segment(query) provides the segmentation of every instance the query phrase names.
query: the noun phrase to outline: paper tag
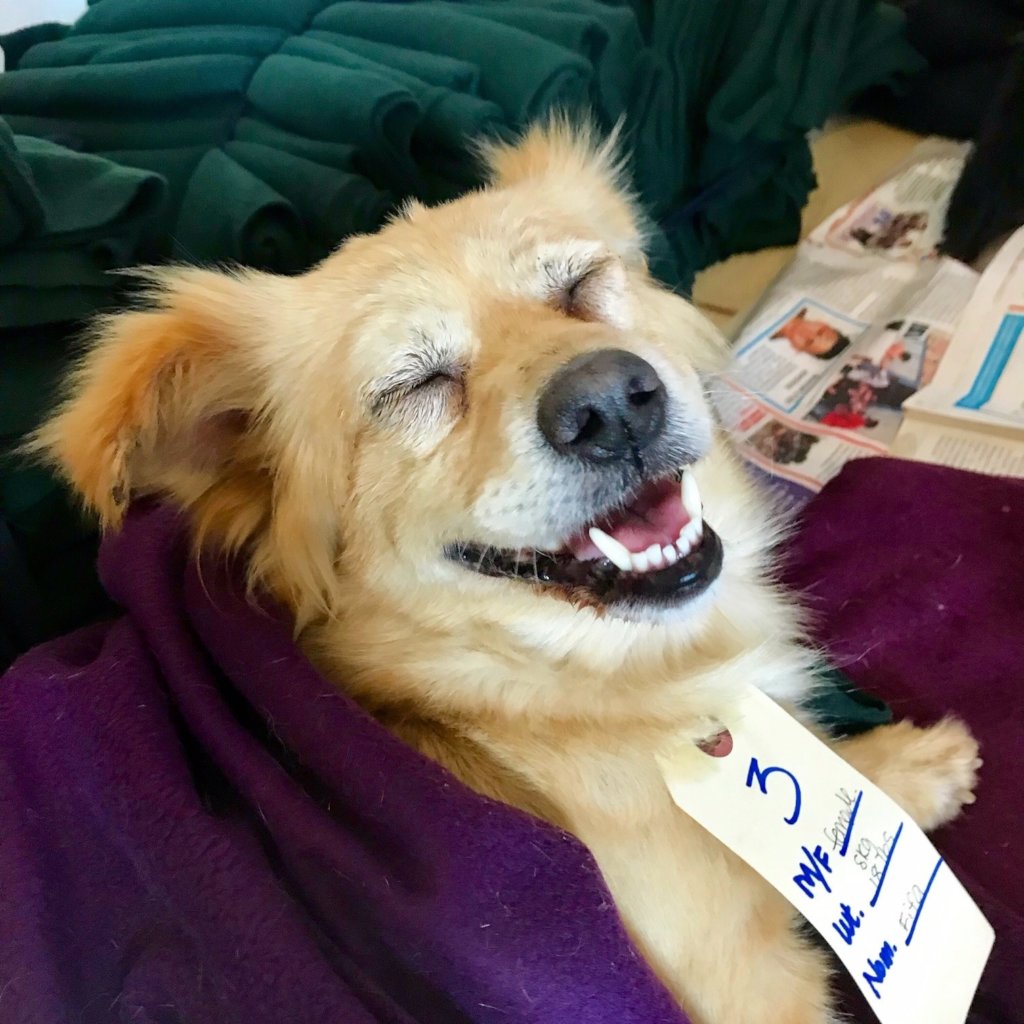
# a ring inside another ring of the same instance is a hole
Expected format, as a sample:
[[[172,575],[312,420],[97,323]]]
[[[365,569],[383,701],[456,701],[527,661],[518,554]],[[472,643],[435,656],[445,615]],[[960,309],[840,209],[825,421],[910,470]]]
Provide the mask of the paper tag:
[[[710,757],[691,743],[658,760],[675,803],[742,858],[786,897],[831,945],[883,1024],[963,1024],[994,941],[993,929],[926,836],[893,801],[758,689],[751,687],[741,695],[734,720],[727,723],[734,745],[728,757]]]

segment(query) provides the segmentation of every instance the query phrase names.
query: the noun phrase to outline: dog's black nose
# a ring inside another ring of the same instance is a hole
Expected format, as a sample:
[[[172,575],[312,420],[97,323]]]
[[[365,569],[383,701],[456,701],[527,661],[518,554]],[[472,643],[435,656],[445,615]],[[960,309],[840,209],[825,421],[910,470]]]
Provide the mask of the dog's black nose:
[[[538,423],[543,436],[559,452],[592,462],[603,462],[630,457],[641,451],[659,437],[664,429],[666,398],[664,385],[652,366],[638,356],[621,350],[607,349],[578,355],[555,374],[541,394],[538,410]]]

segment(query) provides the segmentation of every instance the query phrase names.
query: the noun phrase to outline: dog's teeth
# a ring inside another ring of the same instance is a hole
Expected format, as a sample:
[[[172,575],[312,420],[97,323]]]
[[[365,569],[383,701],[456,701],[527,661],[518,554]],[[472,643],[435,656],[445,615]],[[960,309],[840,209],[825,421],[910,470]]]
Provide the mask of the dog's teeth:
[[[666,565],[671,565],[675,563],[680,556],[677,548],[671,545],[666,545],[663,549],[663,555]]]
[[[691,524],[695,523],[702,527],[702,504],[698,485],[694,475],[691,470],[685,469],[682,474],[681,487],[681,497],[682,503],[689,517]]]
[[[657,569],[664,568],[665,564],[665,559],[660,544],[653,544],[644,552],[649,564],[652,569]]]
[[[702,535],[702,525],[696,521],[692,521],[683,528],[677,541],[676,545],[681,557],[684,557],[692,551],[699,541]]]
[[[632,567],[632,571],[643,573],[649,571],[650,567],[650,562],[647,551],[640,553],[631,555]]]
[[[698,521],[690,521],[681,531],[677,543],[677,547],[682,555],[688,554],[700,540],[703,532],[702,523]]]
[[[603,531],[596,527],[592,527],[589,531],[590,539],[599,550],[618,568],[622,571],[631,571],[633,567],[633,556],[625,546]]]

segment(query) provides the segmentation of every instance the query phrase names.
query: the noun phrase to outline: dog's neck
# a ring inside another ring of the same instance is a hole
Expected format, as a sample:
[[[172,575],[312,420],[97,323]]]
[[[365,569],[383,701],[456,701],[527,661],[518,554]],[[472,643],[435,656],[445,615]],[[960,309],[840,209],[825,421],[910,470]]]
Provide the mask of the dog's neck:
[[[782,699],[792,699],[804,689],[809,655],[794,640],[792,605],[760,580],[733,581],[731,600],[711,602],[696,622],[653,625],[605,623],[574,645],[571,631],[552,628],[540,643],[530,630],[478,618],[467,612],[455,622],[369,594],[344,613],[306,632],[305,649],[327,675],[373,713],[385,719],[415,718],[451,729],[470,723],[478,733],[562,745],[567,735],[615,735],[649,743],[654,734],[701,736],[729,704],[739,683],[747,681]],[[730,618],[720,609],[736,606],[736,597],[752,613]]]
[[[584,837],[595,820],[620,829],[670,812],[653,753],[683,740],[698,741],[718,731],[740,686],[751,683],[780,700],[799,701],[808,688],[810,654],[796,642],[793,606],[755,571],[721,580],[723,589],[685,619],[660,625],[571,619],[571,613],[534,596],[543,619],[554,623],[545,632],[535,620],[485,618],[470,601],[460,601],[455,613],[409,595],[397,600],[394,587],[367,588],[303,635],[303,646],[321,670],[401,739],[442,765],[478,792],[524,809]]]

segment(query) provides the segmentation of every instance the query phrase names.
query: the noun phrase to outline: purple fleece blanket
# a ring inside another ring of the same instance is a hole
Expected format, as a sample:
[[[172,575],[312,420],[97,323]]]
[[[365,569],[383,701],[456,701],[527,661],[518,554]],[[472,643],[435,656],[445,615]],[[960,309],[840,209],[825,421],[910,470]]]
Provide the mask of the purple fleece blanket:
[[[685,1020],[631,947],[588,853],[571,836],[469,793],[447,774],[397,742],[315,674],[293,646],[286,623],[245,603],[226,574],[190,568],[176,518],[164,509],[137,510],[102,552],[102,575],[126,617],[39,648],[14,666],[0,684],[0,1022],[165,1024],[420,1023],[681,1024]],[[964,716],[982,739],[986,759],[978,803],[937,841],[996,927],[998,942],[977,1003],[977,1022],[1012,1024],[1024,1002],[1020,795],[1024,658],[1024,485],[879,459],[853,465],[808,508],[806,528],[793,548],[790,579],[808,592],[832,652],[857,682],[889,699],[897,712],[930,719],[951,708]]]

